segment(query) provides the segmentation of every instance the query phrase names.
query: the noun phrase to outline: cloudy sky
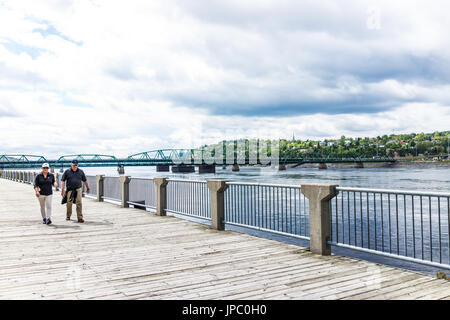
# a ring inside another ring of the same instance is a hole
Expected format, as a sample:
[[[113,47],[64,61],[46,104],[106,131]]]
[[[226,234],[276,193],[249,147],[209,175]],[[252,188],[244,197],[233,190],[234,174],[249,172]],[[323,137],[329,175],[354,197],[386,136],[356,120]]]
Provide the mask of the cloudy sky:
[[[325,138],[346,136],[371,136],[394,133],[445,130],[450,129],[450,25],[448,1],[430,1],[298,0],[188,0],[170,1],[54,0],[42,1],[0,0],[0,153],[27,153],[51,156],[76,153],[102,153],[120,156],[160,148],[183,148],[232,138],[289,138],[294,133],[297,138]]]

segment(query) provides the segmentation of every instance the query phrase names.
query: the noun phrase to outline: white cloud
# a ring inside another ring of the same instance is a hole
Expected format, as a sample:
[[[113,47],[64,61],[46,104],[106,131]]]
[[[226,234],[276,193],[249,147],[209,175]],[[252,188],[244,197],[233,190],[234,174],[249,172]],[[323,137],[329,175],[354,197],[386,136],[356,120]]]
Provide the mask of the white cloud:
[[[149,1],[9,1],[0,1],[0,135],[8,137],[0,149],[0,154],[14,152],[43,153],[50,156],[72,153],[100,152],[125,156],[131,153],[164,147],[192,147],[201,143],[236,137],[290,137],[294,131],[296,136],[312,138],[385,134],[395,131],[431,131],[448,129],[450,96],[448,82],[449,22],[445,14],[448,3],[443,0],[431,7],[426,1],[376,1],[380,11],[380,30],[367,29],[367,9],[373,1],[269,1]]]

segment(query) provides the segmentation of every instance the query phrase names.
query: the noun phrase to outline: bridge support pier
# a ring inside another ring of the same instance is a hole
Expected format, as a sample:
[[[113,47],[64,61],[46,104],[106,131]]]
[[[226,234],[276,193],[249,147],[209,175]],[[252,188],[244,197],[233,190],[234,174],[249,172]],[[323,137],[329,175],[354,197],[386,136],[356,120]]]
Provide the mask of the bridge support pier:
[[[206,173],[215,173],[216,171],[216,167],[215,165],[201,164],[203,165],[199,165],[199,174]]]
[[[239,172],[240,170],[239,164],[233,164],[232,169],[233,172]]]
[[[284,164],[279,164],[278,167],[278,171],[285,171],[286,169],[286,165]]]
[[[336,185],[318,184],[301,184],[301,192],[309,199],[310,231],[310,249],[312,253],[323,255],[331,255],[331,247],[328,243],[331,239],[331,209],[330,200],[337,195]]]
[[[318,168],[318,169],[322,170],[323,169],[327,169],[327,164],[325,163],[319,163]]]
[[[118,166],[117,170],[119,175],[121,175],[125,174],[125,169],[123,164],[122,164]]]
[[[195,172],[195,167],[190,165],[176,165],[171,167],[172,173],[191,173]]]
[[[159,172],[169,172],[170,170],[170,169],[169,165],[157,165],[156,167],[156,171]]]
[[[355,167],[356,168],[364,168],[364,166],[363,162],[356,162]]]

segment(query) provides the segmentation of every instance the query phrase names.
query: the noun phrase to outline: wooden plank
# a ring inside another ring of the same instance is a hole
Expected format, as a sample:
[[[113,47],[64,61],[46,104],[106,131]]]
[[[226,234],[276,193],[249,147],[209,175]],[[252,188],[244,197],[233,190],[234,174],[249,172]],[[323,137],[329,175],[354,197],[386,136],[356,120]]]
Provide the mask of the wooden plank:
[[[230,231],[217,231],[202,225],[172,217],[161,217],[137,209],[125,209],[109,203],[100,203],[84,198],[85,225],[65,221],[65,208],[59,204],[59,197],[54,197],[53,227],[40,224],[39,206],[29,186],[6,180],[0,179],[0,298],[7,299],[255,299],[450,299],[450,283],[435,279],[431,276],[336,255],[326,257],[315,255],[304,248],[276,241]],[[76,277],[67,272],[78,270]],[[72,284],[73,279],[77,281],[78,287]]]

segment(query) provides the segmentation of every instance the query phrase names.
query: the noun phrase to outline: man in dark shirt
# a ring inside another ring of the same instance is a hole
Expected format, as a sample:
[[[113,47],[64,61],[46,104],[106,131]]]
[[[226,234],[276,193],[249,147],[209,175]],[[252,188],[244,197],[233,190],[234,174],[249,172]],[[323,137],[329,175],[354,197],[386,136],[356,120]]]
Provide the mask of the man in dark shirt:
[[[53,185],[56,189],[57,185],[54,175],[51,173],[49,173],[49,166],[47,162],[42,165],[42,173],[38,174],[35,179],[34,184],[34,188],[36,196],[38,199],[40,204],[41,214],[43,219],[42,223],[48,225],[52,223],[51,219],[52,207],[52,197],[53,191],[52,189]]]
[[[78,222],[83,223],[84,221],[82,213],[82,183],[84,183],[86,187],[86,192],[89,193],[90,189],[85,175],[83,171],[78,168],[78,160],[73,160],[71,164],[71,169],[66,170],[63,175],[61,181],[61,194],[64,198],[66,192],[65,188],[67,184],[67,201],[66,220],[69,221],[72,214],[72,205],[75,200]],[[76,192],[76,196],[72,197],[72,192]]]

